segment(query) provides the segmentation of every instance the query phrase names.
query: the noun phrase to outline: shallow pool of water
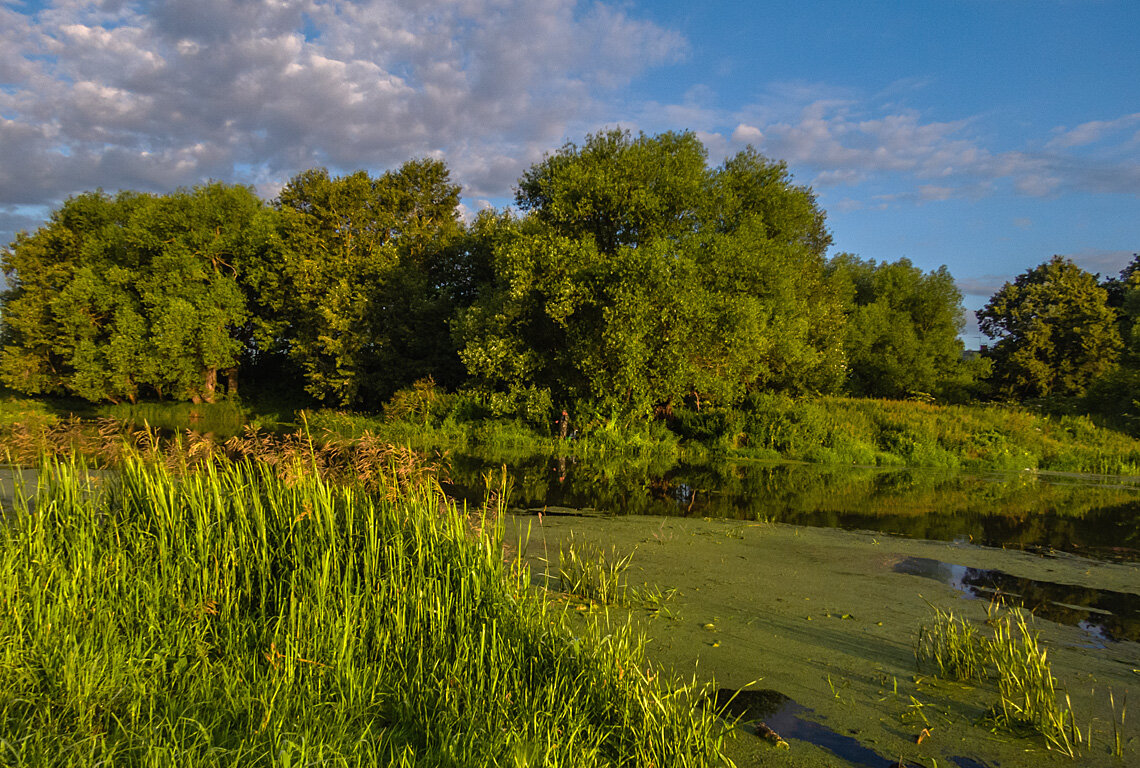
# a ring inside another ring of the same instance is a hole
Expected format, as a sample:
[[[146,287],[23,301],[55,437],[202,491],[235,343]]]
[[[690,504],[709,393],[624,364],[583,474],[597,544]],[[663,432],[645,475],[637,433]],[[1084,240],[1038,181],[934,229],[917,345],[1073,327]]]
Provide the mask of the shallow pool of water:
[[[1113,716],[1108,695],[1140,694],[1140,492],[1132,480],[1025,473],[976,473],[751,463],[675,468],[656,473],[634,466],[534,459],[507,466],[513,485],[513,531],[536,571],[556,570],[559,548],[569,537],[634,557],[627,579],[674,595],[658,610],[633,609],[646,623],[653,661],[690,677],[695,661],[699,676],[727,689],[776,691],[782,704],[764,716],[765,724],[788,741],[787,751],[743,728],[732,746],[737,765],[826,766],[950,765],[965,768],[1140,764],[1140,732],[1131,718],[1124,727],[1124,761],[1110,755]],[[1027,609],[1083,731],[1093,735],[1076,762],[1047,749],[1042,738],[998,732],[984,718],[998,698],[993,682],[965,685],[938,679],[916,666],[914,650],[920,626],[932,622],[934,607],[952,611],[986,631],[987,610],[995,602]],[[476,503],[484,497],[482,473],[498,464],[460,455],[452,459],[450,493]]]

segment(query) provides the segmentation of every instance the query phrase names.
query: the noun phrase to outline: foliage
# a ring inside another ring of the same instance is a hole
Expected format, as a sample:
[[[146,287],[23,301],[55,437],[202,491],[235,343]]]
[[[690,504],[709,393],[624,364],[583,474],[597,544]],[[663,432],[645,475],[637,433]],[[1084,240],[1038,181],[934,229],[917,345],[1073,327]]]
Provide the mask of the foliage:
[[[11,286],[3,298],[3,351],[0,355],[0,378],[11,388],[30,394],[70,394],[92,401],[133,402],[145,395],[211,403],[216,397],[221,373],[230,392],[236,395],[237,369],[249,336],[245,276],[267,257],[273,244],[263,205],[250,190],[216,183],[163,196],[122,193],[112,198],[98,191],[70,199],[53,214],[49,223],[32,235],[21,234],[3,255],[3,268]]]
[[[395,391],[423,376],[455,377],[456,361],[447,326],[457,294],[470,293],[470,288],[447,281],[464,279],[464,271],[454,263],[465,258],[463,229],[458,217],[459,187],[451,183],[448,169],[440,160],[410,160],[397,171],[373,178],[363,171],[333,179],[325,169],[310,170],[296,176],[282,190],[275,204],[281,216],[282,258],[277,271],[267,281],[267,311],[279,321],[289,352],[303,370],[307,390],[320,401],[340,406],[379,405]]]
[[[963,362],[963,345],[958,336],[964,326],[961,294],[945,266],[926,274],[905,258],[893,263],[865,261],[849,254],[840,254],[828,263],[829,278],[843,298],[847,316],[845,345],[848,368],[847,390],[854,396],[897,398],[927,395],[952,396],[971,382],[970,370]]]
[[[829,240],[811,191],[792,185],[785,166],[746,150],[712,171],[705,166],[705,149],[692,133],[649,136],[612,131],[589,136],[582,147],[570,144],[524,173],[516,201],[526,216],[485,217],[480,226],[492,244],[494,282],[456,324],[463,360],[475,380],[497,391],[532,386],[550,391],[553,403],[589,402],[626,413],[647,414],[654,406],[685,400],[732,402],[750,388],[776,386],[800,391],[834,388],[842,367],[839,337],[832,320],[837,301],[822,276],[822,253]]]
[[[1050,747],[1074,758],[1082,741],[1067,695],[1064,705],[1059,699],[1058,686],[1047,658],[1047,651],[1040,647],[1038,635],[1029,629],[1025,613],[1018,609],[996,616],[991,613],[992,636],[987,637],[971,624],[949,612],[935,609],[934,625],[921,627],[915,654],[920,665],[937,666],[939,675],[961,680],[996,679],[999,701],[990,709],[988,718],[997,725],[1012,731],[1031,730],[1042,734]]]
[[[1013,397],[1070,396],[1083,394],[1094,379],[1110,370],[1119,353],[1121,341],[1113,311],[1107,306],[1107,292],[1097,284],[1095,277],[1076,266],[1071,260],[1056,256],[1049,261],[1017,277],[1013,283],[1006,283],[977,315],[982,332],[998,340],[989,354],[994,363],[993,377],[1002,392]]]
[[[77,464],[50,464],[42,468],[34,513],[20,502],[0,536],[0,635],[0,734],[5,764],[16,766],[149,765],[176,763],[188,766],[350,764],[418,766],[542,765],[563,766],[710,765],[720,761],[724,727],[701,705],[702,689],[654,672],[644,658],[644,640],[632,627],[612,624],[604,616],[573,630],[531,585],[527,570],[520,562],[505,563],[495,494],[473,520],[464,516],[427,483],[388,467],[375,493],[331,485],[304,468],[287,483],[265,464],[205,464],[200,472],[179,477],[135,460],[124,465],[115,486],[102,491]]]

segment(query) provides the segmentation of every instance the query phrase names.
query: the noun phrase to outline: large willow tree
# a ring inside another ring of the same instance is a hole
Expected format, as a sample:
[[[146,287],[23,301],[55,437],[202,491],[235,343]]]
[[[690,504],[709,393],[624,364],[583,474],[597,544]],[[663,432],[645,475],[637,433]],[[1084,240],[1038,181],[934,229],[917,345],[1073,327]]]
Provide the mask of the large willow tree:
[[[493,279],[476,303],[460,316],[457,327],[462,357],[473,377],[499,393],[530,389],[550,393],[555,401],[585,400],[631,413],[683,400],[731,402],[753,387],[809,391],[832,390],[843,381],[842,309],[823,275],[824,252],[830,241],[812,191],[792,184],[786,167],[747,149],[716,168],[708,168],[705,148],[692,132],[633,137],[622,130],[590,135],[583,146],[569,144],[523,174],[515,201],[523,215],[487,217],[476,227],[491,251]]]
[[[274,237],[271,215],[251,190],[243,187],[213,184],[160,196],[126,192],[111,197],[99,191],[68,199],[35,234],[22,234],[4,251],[2,265],[10,287],[3,296],[2,349],[0,353],[0,382],[28,394],[67,394],[95,401],[129,401],[152,396],[212,402],[223,383],[234,389],[248,333],[246,274],[268,258]]]

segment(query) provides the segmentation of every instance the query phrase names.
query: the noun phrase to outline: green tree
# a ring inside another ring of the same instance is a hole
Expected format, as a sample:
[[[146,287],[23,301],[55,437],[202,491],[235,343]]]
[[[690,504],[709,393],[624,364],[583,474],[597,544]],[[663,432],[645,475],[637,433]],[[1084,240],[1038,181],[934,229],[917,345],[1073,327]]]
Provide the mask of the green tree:
[[[114,266],[129,251],[124,232],[133,213],[147,198],[133,193],[122,193],[113,198],[98,190],[71,198],[52,214],[48,222],[33,234],[22,233],[3,251],[2,264],[9,288],[3,295],[0,365],[0,380],[12,389],[30,394],[76,394],[93,399],[135,398],[139,387],[127,369],[134,368],[128,348],[136,344],[117,344],[111,369],[119,369],[119,376],[107,369],[104,350],[109,348],[110,328],[118,318],[135,335],[141,334],[131,317],[139,312]]]
[[[1122,343],[1122,348],[1117,365],[1092,382],[1085,398],[1085,405],[1092,411],[1101,414],[1134,434],[1140,433],[1140,254],[1134,254],[1133,258],[1117,277],[1105,280],[1102,284],[1108,295],[1108,304],[1115,312]]]
[[[840,254],[830,261],[828,269],[831,280],[843,297],[847,314],[846,348],[848,367],[847,389],[855,396],[901,398],[924,394],[945,396],[948,390],[957,390],[970,376],[962,361],[963,345],[957,336],[964,324],[961,294],[946,267],[925,273],[905,258],[893,263],[863,260],[849,254]]]
[[[982,332],[997,341],[989,354],[994,363],[993,378],[1000,391],[1015,397],[1067,396],[1082,395],[1092,380],[1113,368],[1122,346],[1115,314],[1107,304],[1107,293],[1094,276],[1078,267],[1069,259],[1055,255],[1051,260],[1018,276],[1013,283],[1006,283],[977,315]]]
[[[243,268],[272,259],[273,241],[265,207],[249,188],[212,184],[162,197],[124,192],[112,198],[98,191],[69,199],[36,234],[19,236],[4,254],[3,265],[10,287],[3,298],[3,351],[0,355],[0,380],[17,390],[34,394],[72,394],[91,400],[131,400],[148,395],[211,402],[217,395],[219,372],[224,372],[232,391],[244,345],[241,329],[250,323],[243,286]]]
[[[363,171],[333,179],[325,169],[308,170],[289,181],[275,204],[281,214],[282,259],[277,277],[265,279],[270,314],[278,319],[289,350],[303,370],[308,391],[322,401],[343,405],[378,404],[396,390],[418,379],[458,365],[448,326],[455,290],[442,280],[462,273],[452,262],[463,256],[463,229],[458,215],[459,187],[451,183],[447,167],[438,160],[416,160],[374,179]]]
[[[493,281],[456,324],[464,362],[477,381],[497,392],[538,389],[561,401],[585,400],[623,411],[639,412],[687,398],[731,402],[751,387],[833,389],[842,375],[841,328],[836,329],[837,299],[823,278],[823,251],[830,242],[811,191],[791,184],[786,168],[748,149],[714,170],[707,167],[705,148],[692,133],[634,137],[620,130],[591,135],[581,147],[570,143],[523,174],[516,200],[524,216],[488,216],[478,227],[490,244]]]

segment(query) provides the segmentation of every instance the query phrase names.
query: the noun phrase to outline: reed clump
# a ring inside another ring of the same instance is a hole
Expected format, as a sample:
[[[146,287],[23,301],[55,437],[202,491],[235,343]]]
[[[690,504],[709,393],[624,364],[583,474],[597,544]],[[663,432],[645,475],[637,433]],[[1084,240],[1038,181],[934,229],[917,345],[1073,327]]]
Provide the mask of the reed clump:
[[[349,483],[369,489],[397,489],[409,475],[439,474],[445,466],[442,453],[430,457],[407,446],[392,444],[368,433],[350,439],[324,429],[314,436],[307,428],[289,433],[270,432],[251,425],[244,426],[239,433],[223,440],[212,433],[189,430],[171,433],[149,427],[137,428],[131,422],[108,418],[89,420],[69,417],[52,421],[16,422],[3,435],[3,458],[6,463],[29,466],[45,457],[66,461],[76,456],[95,466],[113,468],[136,459],[163,466],[177,475],[192,472],[212,462],[249,460],[268,465],[283,480],[292,481],[301,474],[315,472],[335,484]]]
[[[185,472],[126,454],[114,476],[89,473],[79,460],[45,460],[33,500],[19,501],[0,529],[0,763],[13,766],[415,765],[700,766],[719,761],[724,728],[700,706],[702,690],[657,676],[644,659],[642,637],[629,625],[615,625],[604,615],[572,628],[554,606],[533,591],[524,565],[503,562],[501,501],[470,514],[444,499],[430,475],[417,475],[390,455],[369,489],[338,485],[311,467],[296,466],[288,473],[266,462],[212,458]]]
[[[1084,738],[1077,726],[1068,696],[1062,694],[1038,635],[1029,628],[1026,615],[1021,609],[1015,608],[1001,615],[991,606],[987,623],[993,628],[990,636],[952,612],[935,608],[934,623],[921,626],[915,653],[920,666],[936,668],[939,676],[962,681],[991,679],[997,683],[998,699],[987,714],[987,720],[996,726],[1015,732],[1033,731],[1041,734],[1049,747],[1074,758]]]
[[[560,544],[558,573],[560,590],[566,593],[607,605],[616,605],[625,602],[629,589],[622,579],[632,560],[632,553],[621,557],[614,548],[608,552],[596,544],[576,541],[572,535]]]

